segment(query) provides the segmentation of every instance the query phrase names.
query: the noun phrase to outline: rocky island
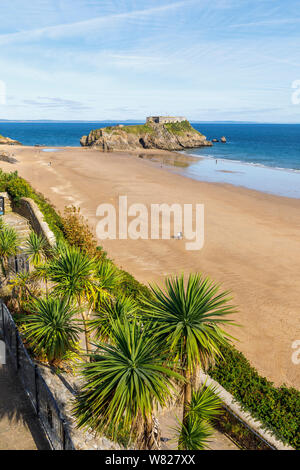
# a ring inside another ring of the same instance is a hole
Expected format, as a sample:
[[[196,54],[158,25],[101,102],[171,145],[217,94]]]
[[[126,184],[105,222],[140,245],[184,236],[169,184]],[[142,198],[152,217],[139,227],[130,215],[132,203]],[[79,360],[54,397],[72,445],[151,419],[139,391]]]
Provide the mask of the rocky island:
[[[205,136],[192,127],[188,120],[184,118],[168,117],[149,117],[146,124],[138,125],[130,125],[126,126],[120,125],[103,128],[91,131],[89,135],[81,138],[80,142],[83,147],[94,147],[102,151],[123,151],[145,149],[157,149],[175,151],[205,146],[212,146],[211,142],[207,140]]]

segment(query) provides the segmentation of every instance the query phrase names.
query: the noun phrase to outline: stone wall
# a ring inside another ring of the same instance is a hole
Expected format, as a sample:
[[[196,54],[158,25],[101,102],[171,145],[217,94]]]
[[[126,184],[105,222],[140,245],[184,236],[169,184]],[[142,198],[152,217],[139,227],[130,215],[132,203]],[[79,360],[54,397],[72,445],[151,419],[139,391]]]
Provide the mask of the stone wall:
[[[119,445],[103,436],[98,435],[90,429],[88,430],[78,429],[76,426],[76,422],[72,412],[72,407],[74,403],[74,398],[81,385],[79,377],[63,372],[58,375],[53,372],[48,366],[43,366],[39,364],[39,370],[54,397],[67,426],[73,444],[76,450],[125,450]],[[131,447],[127,450],[133,450]]]
[[[0,197],[4,197],[4,208],[5,214],[12,212],[11,203],[10,197],[9,197],[8,193],[4,192],[0,192]]]
[[[35,232],[42,235],[47,241],[50,246],[52,246],[55,244],[56,240],[54,233],[50,229],[47,223],[44,219],[44,217],[42,213],[37,205],[32,199],[28,198],[22,198],[18,204],[14,204],[13,207],[14,212],[15,212],[29,220],[31,225]]]
[[[147,123],[150,122],[154,122],[160,124],[173,123],[182,122],[188,120],[184,117],[180,116],[172,117],[174,116],[152,116],[147,118]]]

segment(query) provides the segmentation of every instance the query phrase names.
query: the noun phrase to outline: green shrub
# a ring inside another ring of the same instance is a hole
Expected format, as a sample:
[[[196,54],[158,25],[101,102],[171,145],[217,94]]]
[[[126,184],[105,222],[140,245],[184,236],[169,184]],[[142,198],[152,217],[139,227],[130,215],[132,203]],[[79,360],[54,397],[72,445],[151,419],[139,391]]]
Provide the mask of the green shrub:
[[[17,204],[21,198],[24,197],[31,197],[33,193],[31,186],[24,180],[18,177],[14,177],[7,183],[6,190]]]
[[[122,279],[118,287],[118,293],[127,297],[131,297],[135,300],[138,301],[141,296],[146,296],[148,299],[151,295],[151,293],[147,286],[143,284],[138,281],[130,274],[124,270],[120,270],[122,274]]]
[[[90,229],[87,221],[82,215],[79,208],[73,206],[65,208],[64,213],[62,217],[63,231],[65,238],[71,246],[75,246],[79,247],[82,251],[86,253],[92,257],[96,255],[101,256],[101,251],[97,245],[97,241],[94,236]]]
[[[28,182],[19,176],[17,172],[6,173],[0,170],[0,192],[8,192],[8,193],[17,205],[22,197],[29,197],[37,204],[44,216],[45,221],[48,223],[49,227],[53,232],[57,239],[62,236],[62,220],[48,200],[41,194],[34,190]]]
[[[57,239],[63,237],[62,228],[63,228],[62,221],[60,216],[52,205],[41,193],[33,192],[31,196],[40,209],[44,216],[45,221],[47,222],[49,227],[53,232]]]
[[[285,386],[275,387],[272,382],[259,375],[255,368],[253,368],[241,352],[238,352],[233,346],[221,348],[225,360],[219,363],[213,368],[208,373],[217,381],[240,402],[242,406],[274,432],[277,437],[284,440],[296,449],[300,450],[300,391]]]

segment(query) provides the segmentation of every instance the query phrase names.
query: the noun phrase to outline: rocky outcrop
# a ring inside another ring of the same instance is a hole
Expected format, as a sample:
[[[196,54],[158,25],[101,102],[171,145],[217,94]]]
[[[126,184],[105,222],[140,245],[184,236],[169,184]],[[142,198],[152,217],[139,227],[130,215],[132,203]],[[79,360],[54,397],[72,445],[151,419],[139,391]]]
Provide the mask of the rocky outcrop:
[[[7,153],[5,152],[0,152],[0,161],[1,161],[13,164],[19,162],[16,159]]]
[[[144,125],[128,126],[118,126],[102,128],[97,130],[93,130],[88,136],[83,136],[80,141],[82,147],[91,146],[103,151],[120,151],[146,149],[159,149],[173,151],[212,145],[211,141],[207,141],[205,136],[192,127],[188,121],[164,124],[148,123]]]
[[[22,145],[21,143],[17,141],[7,137],[5,137],[1,135],[0,136],[0,145]]]

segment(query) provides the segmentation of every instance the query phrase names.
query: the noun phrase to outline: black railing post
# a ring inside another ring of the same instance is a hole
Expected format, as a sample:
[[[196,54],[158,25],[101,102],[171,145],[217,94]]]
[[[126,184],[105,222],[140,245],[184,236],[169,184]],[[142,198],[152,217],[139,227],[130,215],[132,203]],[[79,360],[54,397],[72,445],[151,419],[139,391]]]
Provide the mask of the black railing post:
[[[2,321],[3,337],[5,343],[5,328],[4,313],[4,305],[2,301],[1,302],[1,307]]]
[[[39,401],[38,384],[38,370],[37,365],[34,365],[34,369],[35,387],[35,392],[36,408],[36,412],[38,416],[39,414],[40,409],[39,405]]]
[[[63,418],[61,417],[60,416],[61,430],[61,436],[62,446],[62,450],[66,450],[65,447],[66,447],[66,443],[65,428],[65,422]]]
[[[15,339],[16,355],[16,367],[18,371],[19,368],[19,341],[17,329],[15,326]]]
[[[12,358],[16,361],[23,387],[25,391],[28,395],[43,430],[52,448],[55,449],[62,448],[62,450],[71,449],[75,449],[73,442],[70,436],[66,422],[60,412],[59,407],[51,391],[39,371],[38,365],[33,363],[28,354],[24,346],[20,335],[12,317],[5,304],[0,299],[0,333],[3,324],[3,336],[6,336],[8,350]],[[56,421],[50,425],[51,430],[47,429],[43,410],[47,403],[51,403],[51,414]],[[28,370],[23,371],[25,360],[29,363],[31,372],[30,377],[32,377],[29,389],[25,375]],[[14,358],[13,337],[15,333],[16,349],[15,358]],[[24,354],[24,362],[22,359]]]

